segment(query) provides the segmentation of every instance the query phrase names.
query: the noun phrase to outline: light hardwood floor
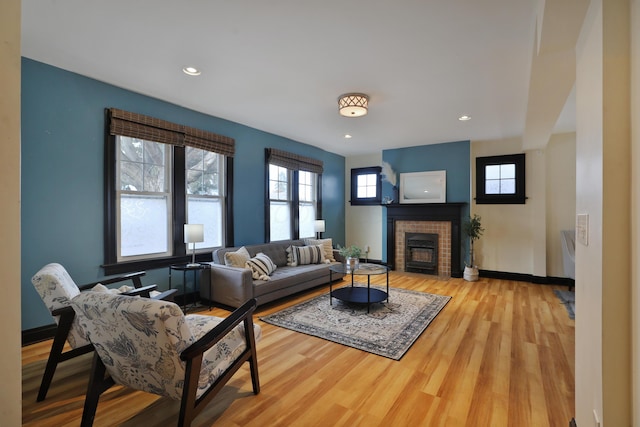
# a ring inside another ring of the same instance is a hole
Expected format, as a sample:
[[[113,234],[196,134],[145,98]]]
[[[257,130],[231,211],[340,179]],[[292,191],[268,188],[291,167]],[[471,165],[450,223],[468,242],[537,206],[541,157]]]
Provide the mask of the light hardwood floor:
[[[450,296],[451,300],[399,362],[264,323],[256,318],[328,291],[328,285],[257,309],[255,320],[263,329],[263,338],[258,344],[258,352],[261,393],[253,396],[248,366],[241,369],[222,391],[195,420],[194,426],[435,426],[521,427],[567,426],[574,413],[574,324],[552,291],[566,287],[481,278],[479,282],[467,282],[461,279],[440,280],[426,275],[390,272],[390,286]],[[23,426],[79,426],[92,355],[86,355],[59,365],[46,401],[35,403],[36,395],[51,341],[23,347]],[[101,396],[94,426],[175,426],[179,406],[177,402],[117,386]],[[229,312],[215,309],[204,312],[224,317]],[[382,283],[383,277],[376,276],[371,283]]]

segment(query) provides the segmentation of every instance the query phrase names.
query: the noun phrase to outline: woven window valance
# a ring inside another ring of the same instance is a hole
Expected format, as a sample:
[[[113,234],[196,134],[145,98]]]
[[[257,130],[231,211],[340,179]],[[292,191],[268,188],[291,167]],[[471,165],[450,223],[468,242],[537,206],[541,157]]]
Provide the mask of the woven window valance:
[[[235,150],[235,142],[233,138],[194,128],[139,114],[113,108],[109,108],[109,134],[125,136],[180,146],[189,146],[206,150],[233,157]]]
[[[319,174],[323,173],[323,162],[312,158],[272,148],[268,148],[267,151],[267,159],[268,163],[283,167],[292,170],[300,170],[307,171]]]

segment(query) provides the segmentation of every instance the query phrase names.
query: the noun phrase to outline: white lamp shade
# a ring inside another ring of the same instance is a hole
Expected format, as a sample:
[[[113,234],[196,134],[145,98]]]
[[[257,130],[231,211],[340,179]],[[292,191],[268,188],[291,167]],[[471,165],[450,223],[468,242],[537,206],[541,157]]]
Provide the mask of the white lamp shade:
[[[184,224],[184,243],[195,243],[204,241],[204,224]]]
[[[325,220],[315,220],[314,227],[314,231],[317,233],[321,232],[325,232]]]

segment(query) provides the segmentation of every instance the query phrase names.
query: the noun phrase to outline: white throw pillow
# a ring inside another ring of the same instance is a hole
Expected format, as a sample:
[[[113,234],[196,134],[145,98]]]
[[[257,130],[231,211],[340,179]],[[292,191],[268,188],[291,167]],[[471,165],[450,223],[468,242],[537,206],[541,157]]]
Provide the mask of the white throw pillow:
[[[325,239],[305,239],[305,244],[310,246],[313,245],[322,245],[324,252],[324,257],[328,260],[332,262],[336,262],[333,252],[332,238],[327,238]]]
[[[245,267],[251,269],[252,273],[252,278],[256,280],[263,280],[267,281],[271,279],[269,276],[272,272],[276,270],[277,266],[266,254],[260,252],[254,257],[246,261]]]
[[[224,255],[224,259],[225,265],[230,266],[244,268],[246,263],[251,257],[247,249],[243,246],[234,252],[226,252]]]

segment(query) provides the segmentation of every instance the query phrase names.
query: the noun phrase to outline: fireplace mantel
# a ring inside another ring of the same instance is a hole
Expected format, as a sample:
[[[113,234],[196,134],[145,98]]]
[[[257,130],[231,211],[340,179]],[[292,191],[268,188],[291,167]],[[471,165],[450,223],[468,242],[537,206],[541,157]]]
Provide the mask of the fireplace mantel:
[[[467,203],[434,203],[432,204],[393,204],[385,205],[387,209],[387,264],[392,270],[396,270],[395,261],[395,225],[396,221],[447,221],[451,223],[451,277],[462,277],[461,258],[461,234],[462,212]]]

